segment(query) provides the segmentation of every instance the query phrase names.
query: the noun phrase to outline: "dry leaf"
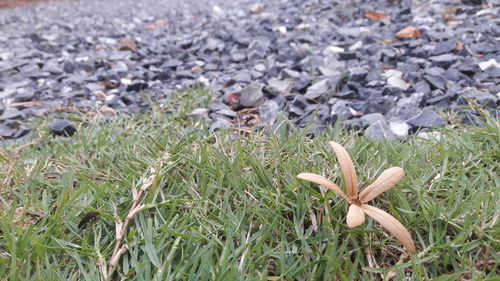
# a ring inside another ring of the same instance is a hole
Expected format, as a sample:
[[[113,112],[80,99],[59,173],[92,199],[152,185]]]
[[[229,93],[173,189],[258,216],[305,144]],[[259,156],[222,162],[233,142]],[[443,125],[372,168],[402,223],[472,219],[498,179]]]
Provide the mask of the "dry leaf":
[[[415,253],[415,247],[412,239],[410,234],[406,228],[396,219],[388,213],[382,210],[372,206],[363,203],[362,207],[365,213],[374,219],[378,222],[388,231],[400,241],[407,249],[411,253]]]
[[[132,39],[128,38],[123,38],[120,43],[118,49],[118,50],[122,50],[135,52],[137,51],[137,47],[135,43]]]
[[[362,203],[366,203],[373,199],[382,193],[390,189],[396,185],[400,181],[404,175],[404,170],[399,167],[393,167],[386,170],[370,185],[363,190],[359,195],[359,199]]]
[[[358,226],[364,223],[365,217],[365,215],[363,209],[359,207],[359,206],[355,204],[351,204],[348,211],[346,221],[349,228],[353,228]]]
[[[163,20],[159,20],[155,22],[154,25],[159,26],[165,26],[169,24],[169,21]]]
[[[417,28],[416,28],[413,26],[407,26],[396,33],[396,37],[400,39],[415,39],[420,38],[420,33]]]
[[[379,20],[384,19],[390,17],[390,15],[376,12],[368,12],[364,15],[368,18],[372,20]]]
[[[103,91],[97,90],[95,93],[96,97],[104,99],[108,98],[107,97],[107,96]]]
[[[457,44],[457,48],[456,46],[455,51],[460,52],[463,48],[464,45],[462,41],[460,40],[458,40]]]
[[[387,39],[382,42],[386,45],[387,45],[391,44],[397,41],[393,39]]]
[[[13,223],[14,223],[18,226],[24,227],[27,226],[35,224],[46,214],[45,212],[41,210],[37,210],[33,208],[17,207],[14,212]]]
[[[191,71],[195,73],[200,73],[204,70],[202,68],[198,66],[193,66],[195,67],[192,67]]]
[[[143,27],[146,29],[150,30],[154,30],[158,27],[155,25],[147,25]]]
[[[114,109],[106,105],[103,105],[99,110],[100,113],[105,116],[113,116],[117,114],[117,111]]]
[[[339,144],[335,142],[331,141],[330,144],[334,151],[337,157],[340,166],[344,176],[347,188],[347,192],[351,198],[355,197],[358,192],[358,184],[357,180],[356,173],[353,163],[349,155],[345,149]]]
[[[456,19],[453,15],[448,13],[444,13],[443,16],[443,20],[447,22],[451,21],[455,21]]]

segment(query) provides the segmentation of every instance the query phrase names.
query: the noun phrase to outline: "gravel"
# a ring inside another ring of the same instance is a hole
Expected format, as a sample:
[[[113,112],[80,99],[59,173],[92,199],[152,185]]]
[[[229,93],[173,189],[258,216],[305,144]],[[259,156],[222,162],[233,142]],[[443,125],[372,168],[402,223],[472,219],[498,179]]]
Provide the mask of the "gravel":
[[[251,128],[272,126],[280,113],[299,127],[308,126],[312,134],[342,119],[349,128],[366,128],[365,136],[378,140],[402,140],[420,129],[442,127],[447,123],[436,111],[457,111],[465,124],[478,124],[481,118],[470,103],[478,103],[497,117],[500,93],[500,33],[499,4],[494,1],[428,1],[374,1],[247,1],[197,0],[173,1],[89,0],[51,2],[0,11],[0,131],[3,139],[14,139],[28,135],[27,118],[48,116],[55,108],[70,107],[86,110],[103,107],[119,112],[132,114],[147,110],[149,105],[144,96],[161,105],[173,92],[199,86],[209,88],[214,98],[206,109],[199,109],[191,115],[210,121],[213,131],[234,126]],[[377,20],[364,16],[368,12],[383,12],[387,17]]]

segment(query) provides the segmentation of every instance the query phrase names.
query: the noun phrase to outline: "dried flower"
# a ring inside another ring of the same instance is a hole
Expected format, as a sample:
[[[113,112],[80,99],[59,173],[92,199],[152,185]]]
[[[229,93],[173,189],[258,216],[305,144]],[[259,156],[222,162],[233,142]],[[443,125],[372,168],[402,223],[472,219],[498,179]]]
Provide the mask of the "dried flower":
[[[347,223],[348,227],[352,228],[360,225],[364,222],[366,214],[374,219],[378,222],[401,242],[411,254],[415,252],[415,246],[410,234],[408,231],[398,220],[388,213],[367,203],[382,193],[392,188],[401,180],[404,175],[404,170],[399,167],[393,167],[386,170],[371,184],[365,188],[358,194],[358,183],[355,169],[352,161],[346,150],[339,144],[332,141],[330,143],[337,157],[344,177],[347,189],[347,195],[342,191],[339,186],[322,176],[310,173],[300,173],[297,177],[326,187],[343,197],[350,205],[347,216]]]

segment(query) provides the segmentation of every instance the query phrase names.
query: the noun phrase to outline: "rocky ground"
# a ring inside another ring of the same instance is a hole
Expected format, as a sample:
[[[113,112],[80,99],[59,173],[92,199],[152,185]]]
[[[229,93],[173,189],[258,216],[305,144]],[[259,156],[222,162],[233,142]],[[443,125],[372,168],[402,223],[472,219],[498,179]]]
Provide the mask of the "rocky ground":
[[[69,110],[98,110],[104,114],[135,113],[148,109],[150,101],[161,105],[173,92],[192,87],[206,86],[213,94],[214,98],[207,108],[197,108],[192,115],[208,120],[214,130],[234,126],[251,129],[272,125],[281,112],[299,127],[310,126],[311,131],[318,131],[341,120],[351,128],[364,129],[364,135],[374,139],[404,139],[419,129],[445,126],[446,122],[438,112],[454,112],[464,123],[479,125],[478,108],[484,109],[497,119],[500,94],[500,3],[496,1],[394,1],[277,1],[221,1],[90,0],[53,2],[0,10],[0,138],[16,139],[29,135],[31,129],[25,120],[36,117],[52,118],[51,113]],[[53,134],[74,133],[73,124],[65,120],[55,120],[52,128]]]

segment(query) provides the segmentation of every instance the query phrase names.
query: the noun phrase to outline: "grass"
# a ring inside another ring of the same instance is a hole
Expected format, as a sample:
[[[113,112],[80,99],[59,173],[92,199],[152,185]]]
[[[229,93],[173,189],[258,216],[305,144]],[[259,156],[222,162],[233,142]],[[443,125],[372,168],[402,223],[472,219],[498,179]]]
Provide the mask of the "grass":
[[[30,145],[7,147],[0,151],[0,201],[3,214],[0,218],[0,280],[100,280],[100,274],[96,262],[109,259],[114,246],[115,231],[114,216],[125,217],[132,202],[131,189],[139,187],[149,168],[166,150],[172,155],[143,201],[149,206],[134,218],[126,237],[129,248],[118,264],[113,280],[375,280],[395,275],[395,280],[477,280],[494,279],[499,273],[499,186],[498,169],[500,145],[497,122],[489,121],[484,128],[462,127],[441,130],[443,137],[439,140],[411,139],[405,142],[376,143],[336,127],[311,139],[304,131],[288,131],[284,121],[272,137],[260,132],[249,136],[239,136],[230,131],[214,133],[207,131],[205,123],[186,117],[206,94],[191,90],[171,99],[170,112],[156,107],[151,114],[103,120],[77,112],[70,117],[80,121],[77,135],[71,138],[52,138],[42,129],[35,132],[41,137]],[[370,218],[363,226],[348,230],[345,221],[347,204],[333,193],[295,178],[298,173],[311,172],[323,175],[340,184],[341,176],[335,157],[327,144],[330,139],[342,143],[353,157],[360,180],[368,183],[388,167],[398,165],[405,169],[406,175],[396,187],[380,196],[372,204],[390,212],[408,228],[417,245],[417,254],[399,264],[401,245]],[[82,229],[76,226],[88,211],[98,211],[101,218]],[[46,128],[49,121],[41,120],[39,128]]]

